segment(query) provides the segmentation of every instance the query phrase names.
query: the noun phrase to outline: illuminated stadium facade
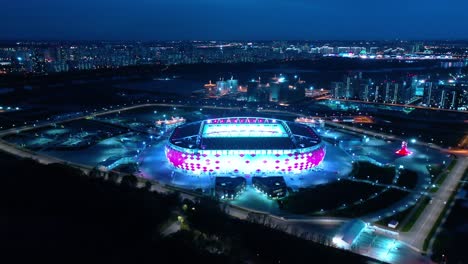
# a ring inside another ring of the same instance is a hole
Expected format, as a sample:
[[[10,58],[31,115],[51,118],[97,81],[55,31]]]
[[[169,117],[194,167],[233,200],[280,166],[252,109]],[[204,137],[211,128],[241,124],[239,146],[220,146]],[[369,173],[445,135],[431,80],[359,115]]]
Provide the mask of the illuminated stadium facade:
[[[325,147],[319,136],[311,128],[306,125],[269,118],[251,117],[231,117],[212,119],[186,124],[176,127],[169,139],[165,150],[167,159],[174,168],[190,174],[223,176],[230,175],[271,175],[294,174],[310,171],[321,163],[325,155]]]

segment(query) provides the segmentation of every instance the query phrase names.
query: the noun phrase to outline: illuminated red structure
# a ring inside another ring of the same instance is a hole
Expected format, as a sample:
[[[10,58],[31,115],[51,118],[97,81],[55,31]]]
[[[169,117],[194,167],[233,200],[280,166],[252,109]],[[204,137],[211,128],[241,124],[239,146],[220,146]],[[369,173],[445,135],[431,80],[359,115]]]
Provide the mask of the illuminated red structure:
[[[407,142],[405,141],[403,141],[400,149],[395,152],[398,155],[402,156],[406,156],[412,154],[412,152],[407,149]]]

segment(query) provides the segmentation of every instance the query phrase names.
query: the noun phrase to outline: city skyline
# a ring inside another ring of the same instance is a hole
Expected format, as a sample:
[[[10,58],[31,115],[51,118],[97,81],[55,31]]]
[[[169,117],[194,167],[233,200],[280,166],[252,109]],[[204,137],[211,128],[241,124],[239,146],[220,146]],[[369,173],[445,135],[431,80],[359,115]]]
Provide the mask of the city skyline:
[[[439,5],[435,0],[406,2],[400,0],[393,2],[390,9],[388,4],[362,0],[352,5],[341,0],[313,3],[301,0],[289,1],[257,1],[253,3],[246,1],[223,1],[205,0],[194,3],[186,0],[152,2],[141,0],[134,1],[122,0],[115,1],[103,0],[97,3],[87,0],[72,4],[68,2],[49,0],[39,2],[23,0],[4,3],[4,18],[10,26],[3,28],[2,40],[105,40],[113,41],[132,40],[146,41],[161,40],[328,40],[339,39],[347,40],[370,39],[380,40],[399,39],[465,39],[468,34],[468,23],[463,16],[463,10],[468,9],[468,3],[456,0],[447,5]]]

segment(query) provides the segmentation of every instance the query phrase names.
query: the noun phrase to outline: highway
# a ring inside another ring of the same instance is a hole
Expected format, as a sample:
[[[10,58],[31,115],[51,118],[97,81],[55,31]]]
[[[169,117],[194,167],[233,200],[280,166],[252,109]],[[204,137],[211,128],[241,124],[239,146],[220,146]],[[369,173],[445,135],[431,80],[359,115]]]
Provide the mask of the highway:
[[[413,105],[399,104],[389,103],[385,103],[369,102],[357,100],[347,99],[334,99],[336,98],[331,99],[327,98],[327,99],[335,101],[351,102],[356,103],[370,104],[377,105],[394,106],[408,108],[412,108],[428,110],[440,111],[449,112],[454,112],[461,113],[465,112],[466,114],[466,111],[462,111],[449,109],[445,109],[430,107],[421,106]]]
[[[25,126],[11,128],[3,130],[0,130],[0,138],[7,135],[26,131],[40,128],[62,123],[84,119],[91,118],[98,116],[106,115],[139,108],[154,106],[179,107],[186,107],[188,106],[183,104],[167,103],[147,103],[145,104],[133,105],[120,108],[115,108],[97,112],[91,112],[81,116],[73,117],[68,119],[52,120],[47,120],[33,124]],[[211,109],[240,110],[242,107],[227,107],[206,105],[199,108]]]
[[[428,204],[409,232],[400,234],[401,239],[410,245],[422,251],[424,242],[443,210],[451,195],[456,189],[463,177],[464,173],[468,166],[468,157],[464,157],[460,156],[456,164],[444,181],[436,193],[433,195],[432,202]]]
[[[62,123],[94,117],[95,116],[105,115],[138,108],[156,105],[159,104],[144,104],[140,105],[136,105],[115,109],[107,110],[99,112],[92,112],[88,114],[80,116],[67,119],[59,120],[48,120],[34,124],[20,127],[3,130],[0,131],[0,137],[7,136],[5,135],[13,134],[26,131],[40,128]]]

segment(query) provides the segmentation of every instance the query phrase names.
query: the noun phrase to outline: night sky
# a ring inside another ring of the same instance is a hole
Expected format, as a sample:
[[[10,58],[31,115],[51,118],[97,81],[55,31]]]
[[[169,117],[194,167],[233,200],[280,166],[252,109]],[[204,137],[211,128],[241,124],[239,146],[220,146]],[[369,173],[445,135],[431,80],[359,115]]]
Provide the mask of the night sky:
[[[187,40],[270,40],[369,39],[468,39],[468,0],[394,0],[390,1],[378,0],[0,0],[2,27],[0,31],[0,39],[83,40],[164,40],[180,39]]]

